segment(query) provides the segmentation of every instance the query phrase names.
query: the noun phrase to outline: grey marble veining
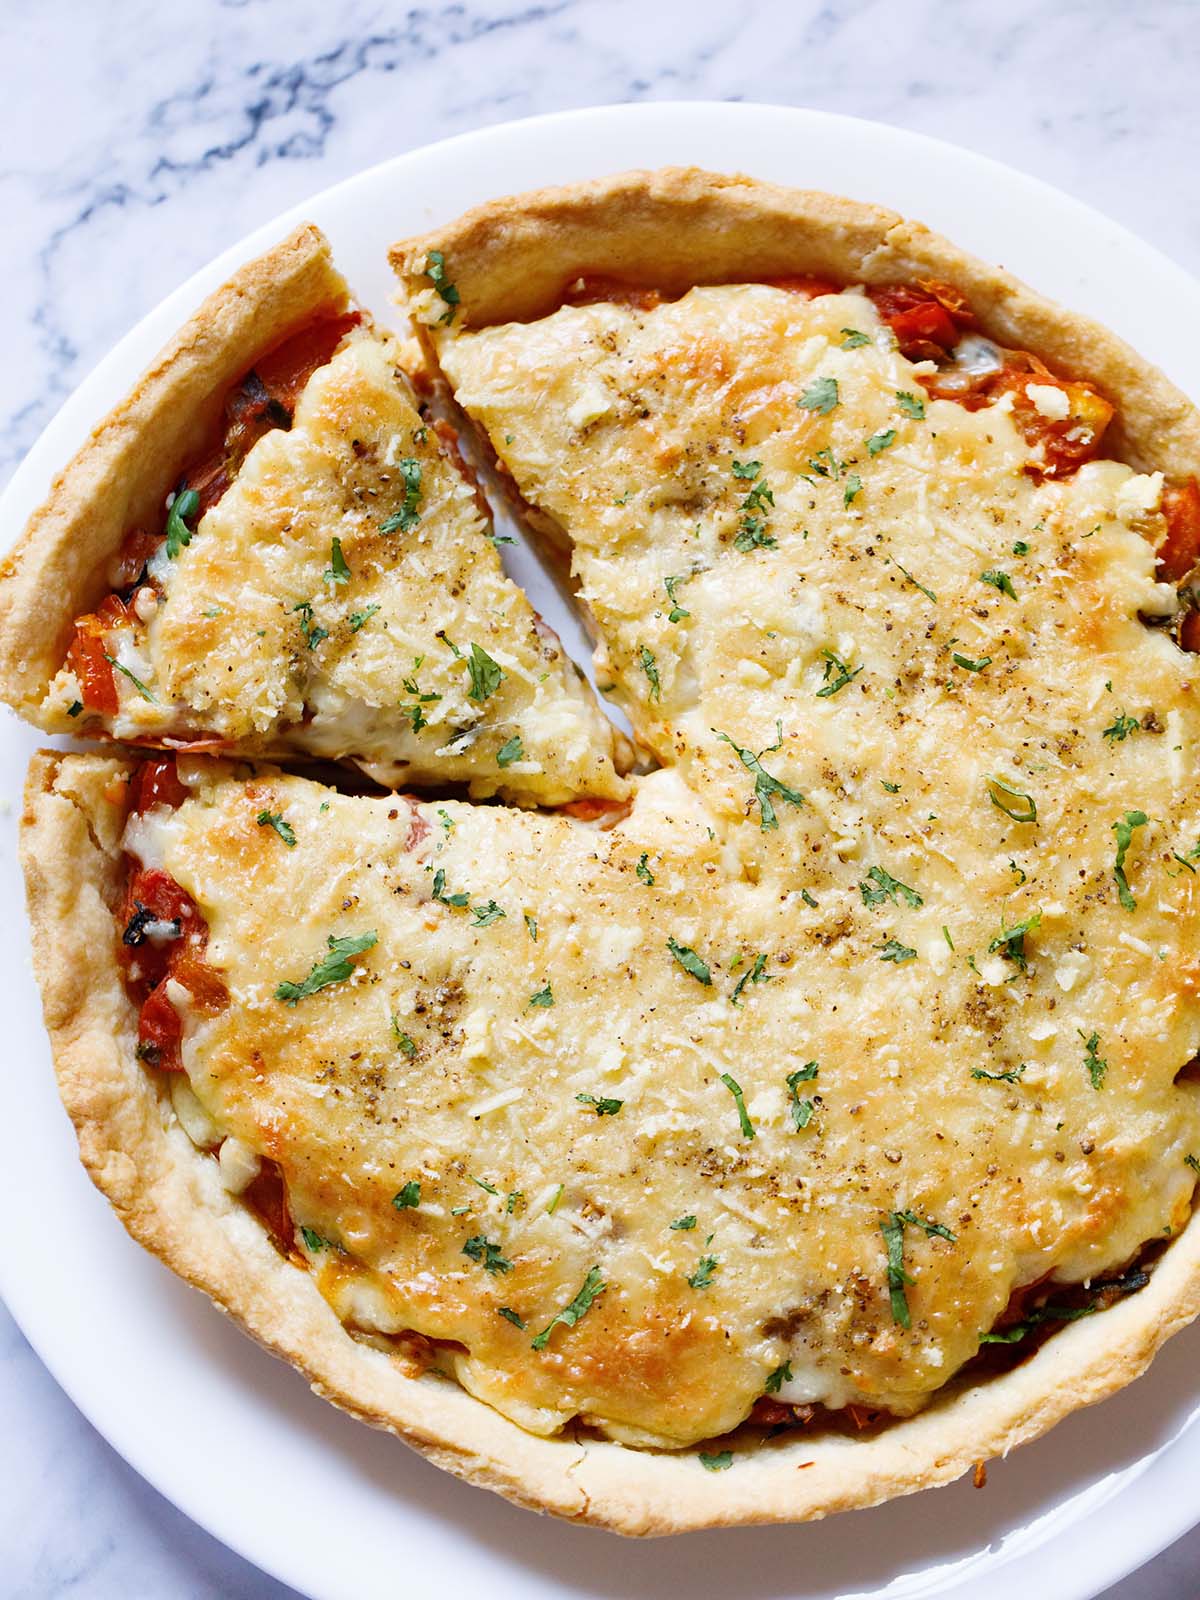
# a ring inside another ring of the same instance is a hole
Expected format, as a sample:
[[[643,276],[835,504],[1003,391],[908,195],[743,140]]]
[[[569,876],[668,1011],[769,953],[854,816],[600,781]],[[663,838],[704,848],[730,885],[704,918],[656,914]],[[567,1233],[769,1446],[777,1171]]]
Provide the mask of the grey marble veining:
[[[5,362],[0,363],[0,485],[71,390],[113,343],[170,289],[253,226],[318,189],[397,152],[464,130],[544,111],[627,100],[700,98],[762,100],[860,114],[950,139],[1034,172],[1116,217],[1192,269],[1200,272],[1200,7],[1191,0],[1005,0],[791,3],[787,0],[550,0],[544,4],[483,0],[409,8],[352,0],[47,0],[0,7],[0,212],[4,217]],[[185,1596],[200,1600],[280,1600],[287,1592],[211,1541],[137,1478],[81,1419],[0,1311],[0,1597]],[[1200,1591],[1200,1533],[1112,1592],[1107,1600],[1187,1600]]]

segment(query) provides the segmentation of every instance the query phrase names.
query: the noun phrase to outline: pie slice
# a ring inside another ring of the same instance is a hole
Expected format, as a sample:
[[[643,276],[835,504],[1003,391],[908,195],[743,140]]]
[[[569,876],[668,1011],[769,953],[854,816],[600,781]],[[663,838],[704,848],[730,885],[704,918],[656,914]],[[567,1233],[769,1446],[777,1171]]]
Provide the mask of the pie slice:
[[[385,784],[466,784],[472,794],[548,804],[625,793],[613,764],[614,732],[554,636],[503,572],[480,496],[461,468],[450,429],[421,414],[395,342],[352,305],[322,236],[309,226],[245,269],[205,304],[123,404],[96,430],[31,523],[0,584],[0,692],[42,728],[135,743],[351,759]]]

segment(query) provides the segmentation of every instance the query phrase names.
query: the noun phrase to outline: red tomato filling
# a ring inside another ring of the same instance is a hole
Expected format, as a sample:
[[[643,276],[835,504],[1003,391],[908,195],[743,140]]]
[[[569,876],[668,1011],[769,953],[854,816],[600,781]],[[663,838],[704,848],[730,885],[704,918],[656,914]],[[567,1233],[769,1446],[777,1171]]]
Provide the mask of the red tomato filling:
[[[912,360],[942,360],[960,339],[963,330],[976,327],[976,320],[964,297],[950,285],[929,279],[916,286],[900,284],[869,288],[868,293],[881,319],[892,329],[903,355]]]
[[[583,274],[572,280],[564,292],[563,304],[579,306],[608,301],[641,310],[652,310],[667,298],[658,289],[626,283],[614,276],[602,274]]]
[[[140,867],[131,861],[124,899],[119,912],[120,958],[130,995],[139,1003],[138,1054],[145,1061],[168,1070],[181,1070],[182,1022],[168,995],[168,983],[173,980],[189,992],[191,1006],[206,1016],[218,1013],[228,1002],[228,993],[221,977],[204,959],[209,931],[194,900],[170,875],[161,869]],[[137,769],[130,786],[130,814],[138,814],[158,805],[177,806],[187,796],[172,759],[147,762]]]
[[[1158,574],[1162,580],[1180,582],[1200,563],[1200,483],[1193,477],[1180,484],[1167,486],[1163,491],[1161,508],[1167,527],[1166,535],[1158,551]]]

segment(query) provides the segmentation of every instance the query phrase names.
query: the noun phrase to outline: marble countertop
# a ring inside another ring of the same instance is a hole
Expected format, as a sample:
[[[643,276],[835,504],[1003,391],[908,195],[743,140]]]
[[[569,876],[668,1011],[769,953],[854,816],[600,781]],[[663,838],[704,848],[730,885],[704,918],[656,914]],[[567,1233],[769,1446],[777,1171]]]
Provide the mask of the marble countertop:
[[[1191,0],[1007,0],[962,0],[954,7],[916,0],[901,11],[884,0],[742,0],[734,7],[711,0],[474,0],[409,9],[361,0],[109,0],[44,0],[0,15],[6,86],[0,110],[0,192],[5,220],[6,360],[0,367],[0,486],[70,391],[114,342],[170,289],[261,220],[377,160],[450,134],[548,110],[637,99],[753,99],[853,113],[937,135],[1029,170],[1116,217],[1194,271],[1200,272],[1195,156],[1200,144],[1200,16]],[[0,1592],[19,1597],[186,1595],[193,1600],[283,1600],[289,1593],[204,1535],[136,1476],[76,1412],[0,1309]],[[1174,1600],[1197,1592],[1198,1530],[1104,1600]]]

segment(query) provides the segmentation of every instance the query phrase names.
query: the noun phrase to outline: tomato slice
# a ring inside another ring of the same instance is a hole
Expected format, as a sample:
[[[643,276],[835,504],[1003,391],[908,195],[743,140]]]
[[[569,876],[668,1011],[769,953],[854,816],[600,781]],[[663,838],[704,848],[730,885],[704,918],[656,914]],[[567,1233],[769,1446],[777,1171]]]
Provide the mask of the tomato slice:
[[[910,359],[941,359],[960,340],[962,329],[975,326],[975,318],[962,295],[951,286],[930,281],[919,285],[898,284],[869,288],[868,293],[879,314],[895,335],[902,353]]]
[[[175,758],[170,757],[141,763],[136,769],[130,785],[130,814],[141,814],[159,805],[178,807],[187,797],[188,792],[179,779]]]
[[[1174,582],[1182,580],[1200,561],[1200,484],[1194,476],[1179,484],[1167,485],[1162,494],[1162,510],[1167,526],[1166,536],[1158,551],[1158,573],[1161,579]]]
[[[295,1226],[288,1203],[285,1181],[279,1166],[268,1158],[264,1158],[258,1175],[243,1192],[242,1197],[254,1210],[267,1228],[277,1248],[286,1256],[295,1251]]]
[[[108,647],[108,636],[113,628],[130,624],[129,612],[119,597],[113,594],[106,597],[94,613],[88,613],[76,620],[75,633],[67,654],[67,665],[74,673],[80,685],[80,694],[85,708],[106,715],[115,715],[120,707],[114,669],[107,657],[115,653]]]
[[[139,1014],[138,1035],[138,1057],[149,1064],[170,1071],[182,1070],[180,1047],[182,1034],[181,1019],[165,993],[168,979],[164,978],[156,986],[143,1003]]]

